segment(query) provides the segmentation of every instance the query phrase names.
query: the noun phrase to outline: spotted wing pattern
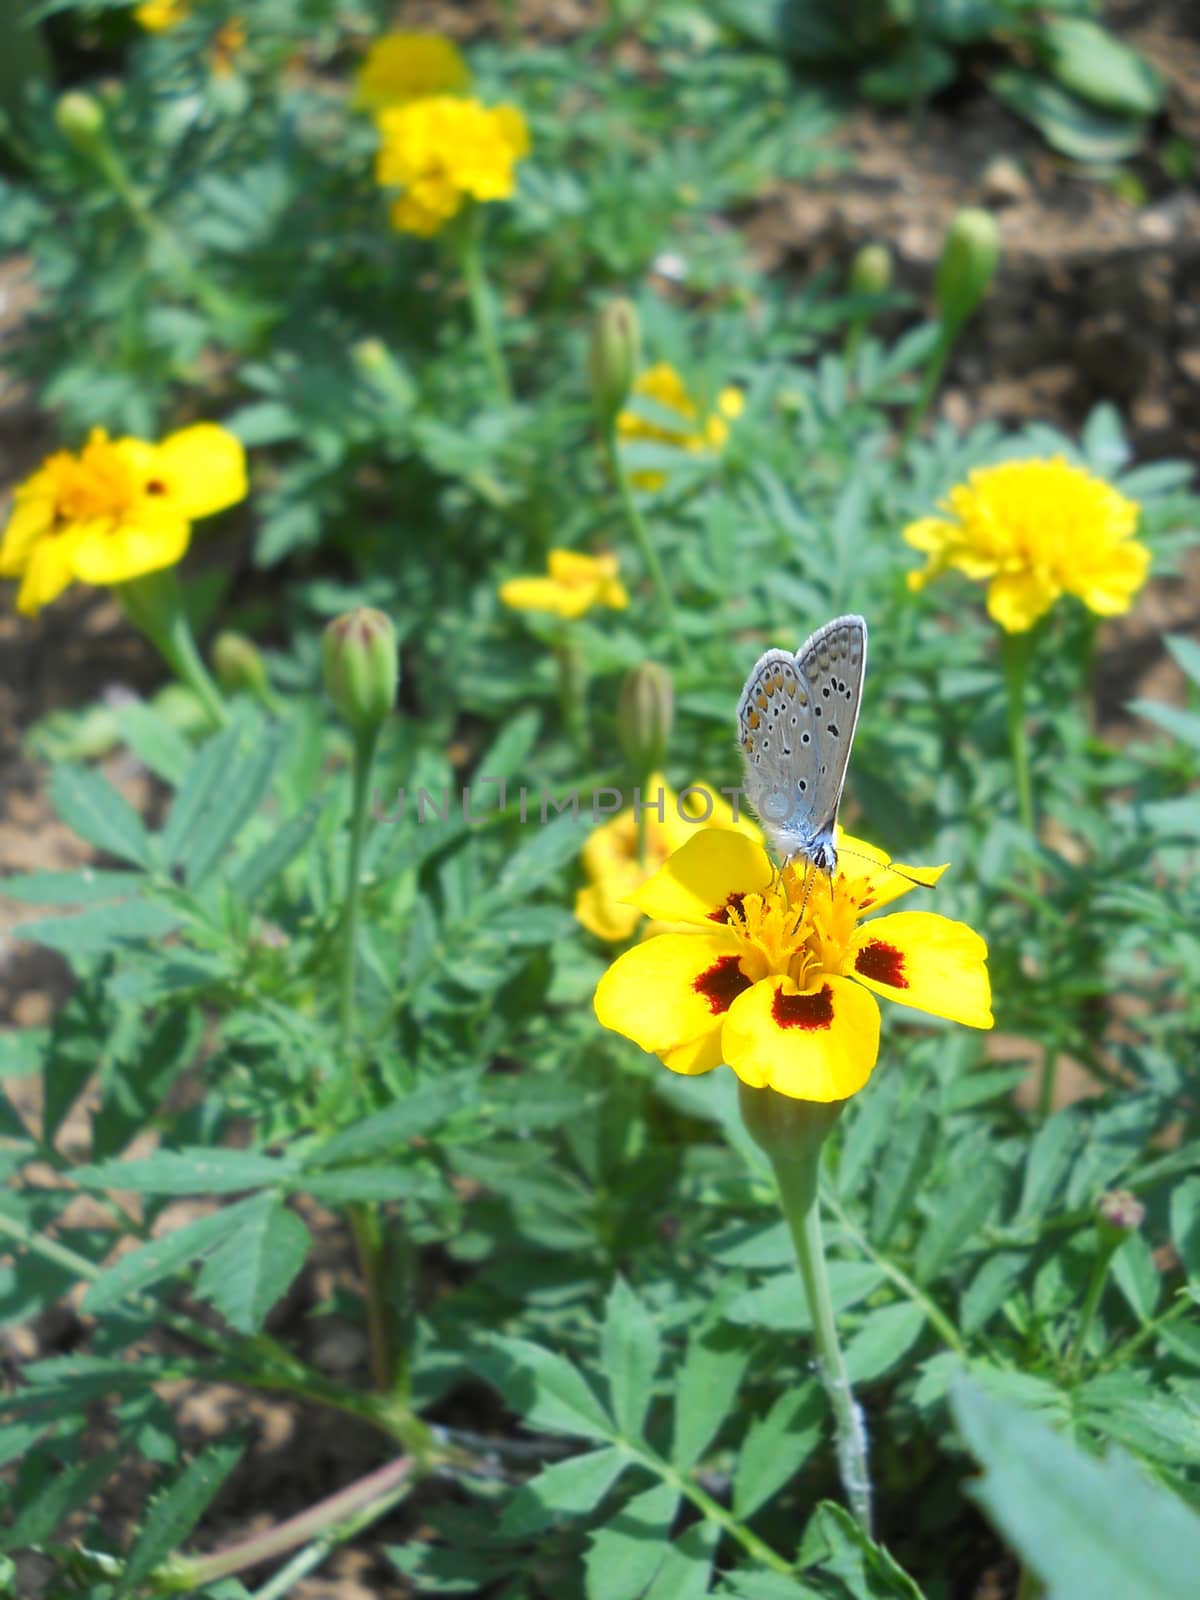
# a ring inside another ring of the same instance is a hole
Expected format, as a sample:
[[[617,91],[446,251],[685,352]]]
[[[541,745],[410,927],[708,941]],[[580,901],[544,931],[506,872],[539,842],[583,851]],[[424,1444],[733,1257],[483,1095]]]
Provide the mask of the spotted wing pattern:
[[[833,835],[859,711],[866,660],[867,630],[863,617],[850,615],[836,618],[814,633],[793,657],[783,650],[769,650],[759,659],[749,677],[738,705],[738,734],[745,765],[747,795],[777,851],[784,856],[803,855],[827,871],[834,860]]]

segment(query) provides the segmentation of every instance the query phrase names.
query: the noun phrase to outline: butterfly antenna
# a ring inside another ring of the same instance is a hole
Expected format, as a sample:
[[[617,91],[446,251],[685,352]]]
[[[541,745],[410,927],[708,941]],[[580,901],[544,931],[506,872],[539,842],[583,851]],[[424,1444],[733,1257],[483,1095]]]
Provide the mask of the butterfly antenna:
[[[878,862],[863,852],[859,852],[839,845],[839,854],[867,862],[872,866],[884,871],[893,873],[915,887],[935,887],[926,884],[920,879],[912,876],[890,862]]]

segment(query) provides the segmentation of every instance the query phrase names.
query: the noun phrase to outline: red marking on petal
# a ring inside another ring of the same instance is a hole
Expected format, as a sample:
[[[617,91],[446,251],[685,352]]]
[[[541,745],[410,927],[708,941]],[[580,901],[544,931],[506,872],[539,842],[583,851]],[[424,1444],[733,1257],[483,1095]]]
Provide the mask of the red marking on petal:
[[[736,954],[720,958],[693,981],[693,989],[707,1000],[713,1014],[721,1014],[728,1010],[736,998],[751,986],[751,981],[741,972]]]
[[[741,914],[746,892],[735,891],[730,893],[723,905],[716,910],[707,914],[708,919],[721,924],[729,924],[731,909]]]
[[[781,988],[776,990],[772,1004],[772,1014],[775,1021],[781,1028],[799,1028],[809,1031],[828,1029],[832,1022],[834,1013],[832,989],[826,984],[818,993],[786,995]]]
[[[905,974],[905,958],[902,952],[894,946],[876,939],[863,947],[858,953],[855,960],[855,970],[871,980],[905,990],[910,985]]]

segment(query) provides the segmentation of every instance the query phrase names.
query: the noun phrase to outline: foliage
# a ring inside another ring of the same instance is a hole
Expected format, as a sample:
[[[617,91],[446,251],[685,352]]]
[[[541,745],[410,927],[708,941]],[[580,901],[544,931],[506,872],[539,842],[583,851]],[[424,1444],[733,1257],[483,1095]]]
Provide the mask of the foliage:
[[[97,90],[105,149],[69,142],[43,89],[13,118],[0,235],[29,251],[40,304],[19,359],[71,448],[94,426],[155,439],[200,416],[233,430],[251,458],[247,506],[194,539],[223,571],[207,610],[262,645],[262,663],[208,720],[161,698],[103,710],[121,759],[106,767],[60,721],[43,742],[56,814],[95,854],[85,868],[11,876],[3,892],[28,910],[16,931],[70,966],[72,993],[46,1025],[4,1035],[0,1303],[9,1324],[70,1306],[71,1347],[27,1362],[0,1413],[7,1553],[48,1555],[61,1596],[246,1595],[245,1570],[203,1519],[255,1494],[253,1438],[239,1428],[203,1445],[176,1425],[179,1393],[219,1382],[304,1402],[307,1430],[366,1423],[395,1459],[279,1544],[255,1544],[294,1583],[343,1539],[364,1537],[420,1593],[835,1600],[944,1595],[987,1538],[966,1492],[971,1450],[986,1466],[981,1496],[1003,1534],[1052,1586],[1087,1568],[1081,1531],[1136,1494],[1154,1525],[1189,1530],[1198,1496],[1200,1148],[1194,1042],[1200,1021],[1200,721],[1195,708],[1134,701],[1126,739],[1092,720],[1098,619],[1068,596],[1050,608],[1015,661],[966,581],[911,592],[903,532],[979,466],[1062,455],[1137,503],[1156,576],[1176,572],[1198,517],[1185,463],[1135,464],[1112,407],[1098,405],[1077,440],[1047,426],[905,429],[946,339],[900,300],[761,275],[729,217],[767,181],[825,163],[833,110],[769,52],[727,50],[665,16],[632,65],[610,27],[558,45],[479,39],[466,53],[482,100],[520,106],[531,134],[513,198],[487,205],[477,254],[391,231],[372,173],[374,135],[349,86],[370,37],[361,5],[263,0],[231,62],[212,53],[235,8],[216,0],[151,38],[104,6],[54,8],[112,29],[121,72]],[[591,997],[613,954],[575,919],[581,846],[664,753],[666,783],[736,785],[736,694],[757,653],[849,608],[870,618],[872,658],[843,818],[897,861],[952,861],[945,883],[917,900],[986,934],[999,1042],[889,1007],[877,1072],[829,1136],[821,1185],[832,1301],[867,1424],[879,1522],[874,1540],[841,1508],[827,1405],[810,1363],[811,1324],[768,1162],[741,1124],[731,1071],[681,1078],[597,1025]],[[645,368],[669,362],[704,418],[731,384],[745,397],[718,450],[692,452],[662,439],[679,415],[634,392],[643,426],[625,440],[588,388],[593,315],[611,290],[636,306]],[[359,604],[390,617],[399,647],[399,706],[381,727],[344,729],[320,694],[322,626]],[[599,558],[629,604],[578,615],[506,607],[499,591],[564,549]],[[624,676],[649,660],[670,668],[649,743],[618,729]],[[1119,1184],[1145,1204],[1145,1224],[1110,1251],[1094,1221],[1097,1197]],[[350,1318],[370,1334],[371,1377],[306,1354]],[[1078,1496],[1032,1495],[1011,1464],[1022,1450],[1077,1473]],[[106,1512],[113,1482],[147,1486],[133,1533]],[[1095,1094],[1055,1110],[1054,1065],[1069,1057]],[[315,1299],[314,1240],[336,1245],[337,1287]],[[131,759],[153,779],[144,812],[119,787]],[[1182,637],[1169,645],[1197,700],[1200,653]],[[1040,1108],[1012,1097],[1042,1070]],[[906,326],[883,337],[873,319],[886,306]]]

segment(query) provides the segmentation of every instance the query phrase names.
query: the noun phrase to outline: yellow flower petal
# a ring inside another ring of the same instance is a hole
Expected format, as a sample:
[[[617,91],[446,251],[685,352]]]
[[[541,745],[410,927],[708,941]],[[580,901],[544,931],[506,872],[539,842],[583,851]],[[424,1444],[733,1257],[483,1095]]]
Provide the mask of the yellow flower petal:
[[[741,832],[720,828],[699,829],[633,898],[636,905],[650,917],[665,922],[720,923],[730,900],[739,903],[748,893],[764,891],[774,878],[774,869],[763,847]]]
[[[660,1061],[672,1071],[685,1075],[698,1075],[712,1070],[723,1063],[722,1040],[720,1030],[715,1030],[687,1044],[658,1052]]]
[[[228,508],[244,499],[248,491],[245,451],[240,441],[230,432],[215,424],[199,423],[168,436],[155,451],[154,466],[175,509],[187,519],[201,518]]]
[[[947,869],[948,864],[928,868],[893,862],[882,849],[837,829],[838,879],[855,898],[860,912],[877,910],[917,888],[935,886]]]
[[[986,967],[987,943],[967,925],[935,914],[920,911],[895,913],[864,924],[854,933],[844,971],[869,989],[903,1005],[973,1027],[993,1027],[990,987]]]
[[[733,1002],[751,983],[739,965],[737,940],[719,927],[711,933],[663,933],[621,954],[600,980],[593,1003],[600,1024],[636,1041],[646,1051],[674,1053],[714,1036],[719,1040],[721,1023]]]
[[[1151,565],[1151,553],[1148,548],[1134,540],[1129,540],[1108,554],[1104,564],[1093,575],[1083,571],[1072,585],[1072,590],[1094,613],[1104,616],[1120,615],[1128,610],[1134,596],[1144,583]]]
[[[119,583],[177,564],[185,553],[190,539],[190,525],[183,517],[164,512],[155,517],[149,514],[139,520],[132,519],[99,531],[81,533],[73,545],[71,560],[75,576],[88,584],[107,585]]]
[[[622,943],[632,936],[643,914],[626,899],[637,885],[639,875],[635,864],[624,876],[608,875],[578,891],[574,908],[577,921],[596,937],[609,943]]]
[[[758,983],[734,1001],[723,1027],[722,1044],[726,1061],[743,1081],[754,1087],[770,1087],[790,1097],[825,1103],[848,1098],[863,1087],[877,1062],[880,1026],[879,1008],[872,998],[854,983],[833,975],[821,975],[809,989],[801,991],[790,978],[774,975]]]
[[[371,47],[358,70],[354,104],[369,108],[381,108],[428,96],[463,93],[470,84],[470,71],[451,39],[439,35],[395,32],[380,38]]]
[[[24,615],[36,615],[41,608],[56,599],[74,580],[76,574],[73,563],[75,538],[68,533],[43,539],[32,549],[24,568],[22,582],[17,595],[17,610]]]
[[[1007,633],[1027,632],[1051,607],[1062,591],[1056,584],[1040,574],[1029,572],[1000,575],[990,582],[987,597],[987,609],[989,614]]]

